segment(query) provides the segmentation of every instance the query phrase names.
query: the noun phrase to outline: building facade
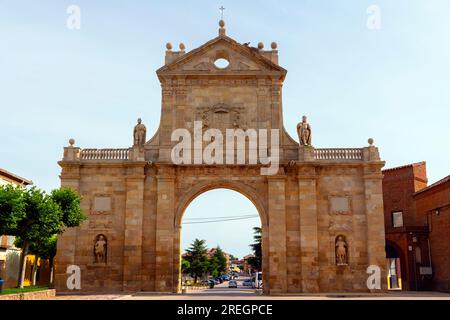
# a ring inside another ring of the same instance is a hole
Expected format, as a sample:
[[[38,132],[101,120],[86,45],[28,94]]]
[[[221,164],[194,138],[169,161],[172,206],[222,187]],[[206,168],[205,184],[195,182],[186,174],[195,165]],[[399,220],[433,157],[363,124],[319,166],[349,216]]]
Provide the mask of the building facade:
[[[386,250],[388,262],[388,285],[390,289],[417,290],[423,290],[430,289],[431,276],[423,274],[424,268],[430,266],[429,255],[428,230],[426,218],[417,212],[413,194],[427,186],[426,162],[419,162],[414,164],[383,170],[383,198],[385,219],[386,245]]]
[[[431,251],[430,256],[433,276],[432,289],[440,291],[450,292],[450,201],[450,176],[448,176],[425,188],[418,191],[414,194],[414,198],[416,205],[417,214],[426,219],[429,230],[429,240]]]
[[[78,265],[81,271],[81,289],[85,291],[110,290],[180,292],[180,238],[183,213],[193,199],[204,192],[218,188],[227,188],[241,193],[251,200],[259,212],[262,226],[263,278],[265,293],[300,292],[367,291],[367,267],[379,265],[383,279],[386,262],[384,247],[384,224],[381,168],[385,165],[371,139],[367,147],[346,149],[322,149],[313,147],[311,141],[311,126],[304,120],[298,125],[299,143],[288,135],[283,125],[282,87],[287,71],[278,64],[278,50],[275,42],[268,51],[261,42],[257,48],[239,43],[226,35],[222,20],[218,36],[190,52],[185,52],[184,43],[177,52],[168,43],[164,66],[156,72],[162,88],[161,125],[152,138],[146,140],[146,128],[140,120],[135,128],[133,147],[121,149],[85,149],[74,146],[74,140],[65,148],[61,166],[61,185],[77,190],[83,198],[82,206],[89,219],[79,227],[68,230],[59,238],[55,281],[58,291],[66,291],[67,266]],[[267,174],[268,162],[250,160],[250,153],[256,151],[249,144],[242,163],[236,160],[241,149],[232,142],[234,154],[224,163],[216,152],[214,162],[202,161],[202,156],[214,137],[225,136],[228,129],[266,133],[272,147],[258,149],[260,155],[278,155],[279,164],[273,174]],[[194,137],[191,150],[181,152],[184,159],[192,159],[191,163],[175,163],[174,158],[179,140],[172,141],[177,128]]]

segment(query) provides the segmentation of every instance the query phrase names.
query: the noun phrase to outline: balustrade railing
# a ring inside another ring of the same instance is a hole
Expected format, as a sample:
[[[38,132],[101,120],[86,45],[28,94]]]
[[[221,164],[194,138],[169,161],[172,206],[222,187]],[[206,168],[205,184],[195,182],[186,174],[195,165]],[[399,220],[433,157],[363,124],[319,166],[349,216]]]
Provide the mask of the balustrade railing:
[[[317,160],[363,160],[363,149],[359,148],[342,148],[338,149],[328,148],[322,149],[314,149],[314,158]]]
[[[129,149],[82,149],[80,152],[80,159],[83,160],[125,160],[129,159]]]

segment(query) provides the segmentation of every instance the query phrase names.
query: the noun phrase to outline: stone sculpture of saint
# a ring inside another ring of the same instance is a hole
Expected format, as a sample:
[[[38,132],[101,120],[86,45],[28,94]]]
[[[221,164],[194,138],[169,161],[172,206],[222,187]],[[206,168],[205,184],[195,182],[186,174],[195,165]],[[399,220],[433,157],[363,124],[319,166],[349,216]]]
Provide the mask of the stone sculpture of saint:
[[[102,235],[98,235],[94,247],[95,262],[98,263],[106,263],[107,243],[106,238]]]
[[[336,252],[336,264],[339,265],[346,265],[348,264],[347,253],[347,244],[343,236],[338,236],[336,240],[335,246]]]
[[[142,124],[142,121],[140,117],[137,121],[137,125],[134,127],[133,138],[134,136],[134,141],[133,145],[136,146],[141,147],[145,144],[146,140],[146,128],[144,124]]]
[[[304,116],[302,118],[302,122],[298,123],[297,127],[297,131],[299,138],[300,145],[305,146],[311,146],[312,134],[311,126],[307,123],[307,118],[308,117]]]

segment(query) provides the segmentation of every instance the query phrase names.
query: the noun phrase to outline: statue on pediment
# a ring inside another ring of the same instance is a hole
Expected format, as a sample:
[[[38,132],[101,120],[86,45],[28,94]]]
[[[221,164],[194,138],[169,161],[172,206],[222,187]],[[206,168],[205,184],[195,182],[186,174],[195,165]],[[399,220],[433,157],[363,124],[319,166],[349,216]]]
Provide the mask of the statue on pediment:
[[[136,146],[141,147],[145,144],[146,140],[146,127],[142,122],[141,118],[140,118],[136,121],[138,122],[136,126],[135,125],[133,135],[134,139],[133,146]]]
[[[312,136],[312,132],[311,127],[307,121],[307,117],[303,115],[302,119],[302,122],[298,123],[297,127],[297,131],[299,138],[300,145],[305,146],[311,146]]]

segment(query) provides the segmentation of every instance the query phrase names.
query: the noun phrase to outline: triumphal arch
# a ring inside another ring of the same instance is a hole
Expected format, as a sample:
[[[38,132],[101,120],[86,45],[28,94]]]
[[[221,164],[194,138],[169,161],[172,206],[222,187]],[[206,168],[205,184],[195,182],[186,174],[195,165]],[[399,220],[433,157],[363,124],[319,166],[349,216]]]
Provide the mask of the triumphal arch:
[[[265,293],[306,292],[367,291],[367,268],[372,265],[379,266],[383,273],[385,262],[381,169],[384,164],[371,138],[367,147],[324,149],[314,148],[313,126],[299,117],[309,109],[306,105],[299,108],[298,137],[291,138],[283,127],[282,88],[287,71],[279,65],[277,44],[273,42],[267,51],[261,42],[256,47],[238,42],[226,35],[225,24],[221,20],[218,36],[188,53],[182,43],[177,52],[168,43],[164,66],[156,71],[162,89],[161,121],[157,132],[148,140],[144,121],[139,120],[133,132],[133,147],[121,149],[88,149],[75,146],[73,138],[65,149],[62,161],[61,185],[76,189],[82,196],[82,206],[88,218],[80,227],[68,230],[59,238],[55,281],[57,290],[67,291],[67,266],[79,266],[81,273],[81,291],[137,291],[180,292],[180,237],[183,212],[192,200],[202,193],[215,188],[227,188],[241,193],[253,202],[260,215],[263,231],[263,285]],[[239,144],[238,132],[245,135]]]

